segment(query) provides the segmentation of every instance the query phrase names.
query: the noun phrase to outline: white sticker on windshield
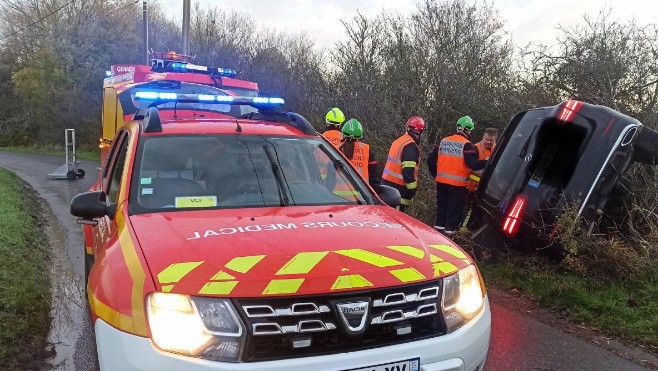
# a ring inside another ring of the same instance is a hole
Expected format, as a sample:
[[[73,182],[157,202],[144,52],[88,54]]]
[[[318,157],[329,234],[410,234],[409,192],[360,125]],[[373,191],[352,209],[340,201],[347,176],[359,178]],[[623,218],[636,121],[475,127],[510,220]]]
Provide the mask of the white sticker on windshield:
[[[142,191],[142,195],[149,195],[153,194],[153,188],[143,188]]]
[[[152,182],[152,178],[150,177],[145,177],[140,179],[140,184],[143,185],[150,185]]]

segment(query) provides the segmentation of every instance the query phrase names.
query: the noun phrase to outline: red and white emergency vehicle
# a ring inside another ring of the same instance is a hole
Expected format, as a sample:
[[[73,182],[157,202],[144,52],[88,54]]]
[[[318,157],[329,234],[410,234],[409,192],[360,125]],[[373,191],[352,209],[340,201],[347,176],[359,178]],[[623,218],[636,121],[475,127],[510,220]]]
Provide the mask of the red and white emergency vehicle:
[[[88,191],[73,198],[70,211],[85,224],[87,292],[101,370],[482,370],[487,355],[491,326],[489,305],[482,278],[472,259],[452,241],[426,225],[392,208],[401,201],[398,192],[385,186],[373,190],[334,147],[321,137],[301,115],[280,110],[284,99],[236,94],[232,89],[205,85],[202,90],[182,89],[185,83],[165,79],[132,87],[127,97],[136,110],[132,118],[121,115],[126,124],[117,130],[96,183]],[[340,179],[353,190],[348,199],[334,194],[321,175],[321,167],[332,176]]]

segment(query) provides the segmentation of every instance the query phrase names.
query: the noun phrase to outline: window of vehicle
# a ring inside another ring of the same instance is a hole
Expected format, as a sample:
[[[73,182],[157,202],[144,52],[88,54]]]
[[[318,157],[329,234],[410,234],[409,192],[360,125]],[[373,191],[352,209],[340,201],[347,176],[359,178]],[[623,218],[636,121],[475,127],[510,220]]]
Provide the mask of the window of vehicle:
[[[131,197],[131,213],[139,213],[167,209],[262,207],[271,206],[354,204],[372,202],[373,199],[364,183],[350,167],[346,165],[333,148],[329,149],[320,139],[281,137],[267,137],[251,135],[171,135],[165,136],[143,137],[140,141],[133,177]]]
[[[127,155],[128,145],[128,136],[124,135],[120,144],[117,150],[117,154],[113,162],[113,166],[108,185],[107,196],[110,203],[116,203],[118,198],[118,194],[119,192]]]

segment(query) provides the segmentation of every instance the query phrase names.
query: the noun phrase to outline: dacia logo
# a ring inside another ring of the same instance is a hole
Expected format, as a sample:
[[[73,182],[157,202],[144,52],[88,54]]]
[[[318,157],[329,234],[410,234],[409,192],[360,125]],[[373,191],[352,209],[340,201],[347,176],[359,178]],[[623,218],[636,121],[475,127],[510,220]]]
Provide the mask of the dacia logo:
[[[336,307],[345,330],[351,334],[357,334],[364,331],[368,321],[369,305],[370,304],[369,300],[360,300],[356,301],[335,303]]]

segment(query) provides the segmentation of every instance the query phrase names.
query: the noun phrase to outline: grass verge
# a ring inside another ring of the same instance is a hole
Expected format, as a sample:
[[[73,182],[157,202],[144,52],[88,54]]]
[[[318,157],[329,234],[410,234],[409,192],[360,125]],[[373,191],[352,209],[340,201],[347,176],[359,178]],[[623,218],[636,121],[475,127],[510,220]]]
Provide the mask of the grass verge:
[[[508,262],[480,262],[479,266],[487,282],[505,291],[516,290],[547,308],[560,311],[573,321],[581,322],[594,329],[630,342],[645,346],[654,352],[658,352],[658,274],[647,274],[644,280],[606,280],[594,279],[562,271],[557,267],[534,265],[521,266]]]
[[[41,147],[33,146],[31,147],[0,147],[0,150],[12,152],[18,152],[31,153],[51,155],[65,157],[65,150],[61,148],[53,147]],[[100,160],[100,151],[94,151],[76,150],[76,155],[78,160]]]
[[[46,358],[47,338],[51,322],[50,311],[49,249],[47,241],[40,224],[38,199],[35,193],[17,177],[4,169],[0,168],[0,204],[2,208],[0,215],[0,287],[0,352],[0,363],[3,369],[37,369],[42,367]]]

